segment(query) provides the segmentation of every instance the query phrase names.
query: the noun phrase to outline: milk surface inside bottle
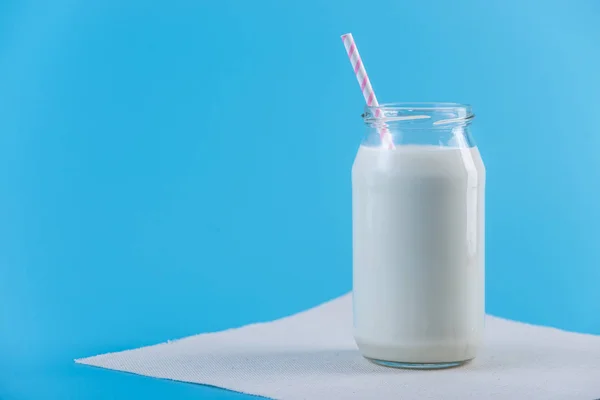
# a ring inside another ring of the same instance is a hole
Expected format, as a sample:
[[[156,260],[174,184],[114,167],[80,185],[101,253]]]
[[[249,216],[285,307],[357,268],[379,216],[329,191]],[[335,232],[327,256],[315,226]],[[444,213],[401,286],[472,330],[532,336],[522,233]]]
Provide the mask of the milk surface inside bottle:
[[[361,353],[371,361],[390,366],[421,368],[441,368],[459,365],[474,358],[482,342],[484,323],[484,212],[485,168],[469,129],[474,116],[469,106],[451,103],[437,104],[390,104],[368,108],[364,116],[367,127],[367,134],[357,153],[352,170],[353,268],[354,336]],[[379,137],[383,129],[392,137],[393,146]]]

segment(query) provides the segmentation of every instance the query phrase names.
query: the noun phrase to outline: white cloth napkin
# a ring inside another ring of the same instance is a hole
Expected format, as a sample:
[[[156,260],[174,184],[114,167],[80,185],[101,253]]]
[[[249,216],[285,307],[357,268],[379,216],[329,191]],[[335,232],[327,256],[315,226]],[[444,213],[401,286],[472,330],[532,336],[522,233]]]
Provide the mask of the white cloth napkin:
[[[591,400],[600,399],[600,336],[572,333],[550,328],[525,324],[488,316],[486,322],[486,345],[476,360],[462,367],[435,371],[415,371],[387,368],[372,364],[359,355],[352,337],[351,295],[346,295],[306,311],[271,322],[250,325],[217,333],[202,334],[152,346],[76,360],[78,363],[154,377],[216,386],[240,392],[279,399],[498,399],[520,400],[555,399]]]

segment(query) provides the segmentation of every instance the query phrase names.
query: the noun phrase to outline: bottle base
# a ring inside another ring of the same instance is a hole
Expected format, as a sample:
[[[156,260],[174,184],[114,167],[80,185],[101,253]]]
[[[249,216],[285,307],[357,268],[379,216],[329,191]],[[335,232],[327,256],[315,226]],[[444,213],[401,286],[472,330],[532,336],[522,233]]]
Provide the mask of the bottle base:
[[[403,369],[433,370],[442,369],[452,368],[461,366],[469,362],[470,360],[459,361],[453,362],[429,363],[413,363],[403,362],[389,361],[376,359],[365,357],[366,359],[375,364],[387,367]]]

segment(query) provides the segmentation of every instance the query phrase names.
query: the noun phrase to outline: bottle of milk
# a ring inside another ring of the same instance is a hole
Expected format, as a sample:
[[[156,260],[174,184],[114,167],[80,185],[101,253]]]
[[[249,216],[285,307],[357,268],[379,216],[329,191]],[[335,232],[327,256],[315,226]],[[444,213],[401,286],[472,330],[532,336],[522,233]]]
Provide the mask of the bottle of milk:
[[[474,358],[482,342],[484,322],[484,213],[485,167],[470,132],[470,125],[474,117],[470,106],[452,103],[416,104],[398,103],[369,107],[363,116],[367,126],[367,134],[357,153],[352,170],[354,336],[361,353],[373,362],[388,366],[415,368],[442,368],[460,365]],[[391,134],[393,145],[383,143],[379,136],[383,130]]]

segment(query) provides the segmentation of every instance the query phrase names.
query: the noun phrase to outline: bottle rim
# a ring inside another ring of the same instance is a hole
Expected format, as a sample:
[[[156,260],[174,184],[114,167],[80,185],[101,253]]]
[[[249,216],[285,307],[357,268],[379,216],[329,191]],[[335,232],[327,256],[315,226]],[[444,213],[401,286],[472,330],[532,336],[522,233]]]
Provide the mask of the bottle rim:
[[[422,125],[427,125],[433,128],[445,128],[451,125],[453,126],[466,124],[473,120],[475,116],[470,105],[466,104],[445,102],[431,102],[409,103],[398,102],[394,103],[383,103],[376,106],[366,106],[362,116],[366,124],[377,124],[394,122],[401,123],[405,122],[408,123]]]

